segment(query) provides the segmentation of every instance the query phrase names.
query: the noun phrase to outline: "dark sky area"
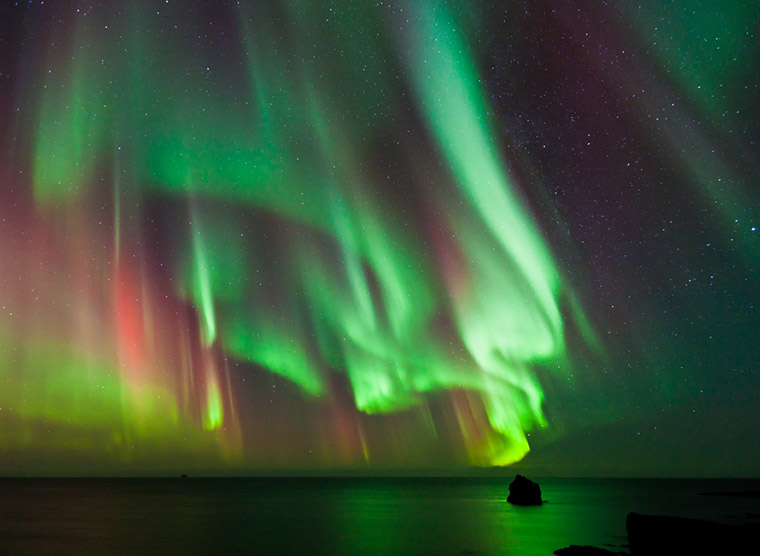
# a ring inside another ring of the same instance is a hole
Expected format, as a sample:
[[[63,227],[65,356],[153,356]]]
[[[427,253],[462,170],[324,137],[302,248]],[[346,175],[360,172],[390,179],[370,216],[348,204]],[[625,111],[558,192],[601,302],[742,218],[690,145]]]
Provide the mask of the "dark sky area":
[[[759,4],[750,1],[530,2],[287,0],[267,2],[133,1],[4,2],[0,8],[0,474],[280,473],[471,472],[472,468],[512,464],[537,476],[759,476],[760,252],[760,77]]]

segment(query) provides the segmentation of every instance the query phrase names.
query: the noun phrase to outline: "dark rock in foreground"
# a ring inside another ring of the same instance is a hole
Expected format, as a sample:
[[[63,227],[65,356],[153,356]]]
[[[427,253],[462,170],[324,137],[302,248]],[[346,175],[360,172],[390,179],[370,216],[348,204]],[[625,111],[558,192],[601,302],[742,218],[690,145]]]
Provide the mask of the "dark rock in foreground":
[[[757,553],[760,527],[754,526],[739,526],[710,521],[677,517],[629,513],[626,522],[630,549],[632,556],[639,555],[706,554],[732,554]]]
[[[705,496],[712,496],[733,497],[752,498],[756,498],[760,497],[760,490],[752,490],[750,491],[737,491],[715,492],[710,492],[700,493],[700,495]]]
[[[613,552],[609,550],[587,545],[582,546],[576,545],[571,545],[568,547],[556,550],[553,553],[559,556],[617,556],[627,553],[619,552]]]
[[[515,505],[541,505],[543,501],[541,491],[539,485],[523,476],[518,474],[509,486],[509,494],[507,501]]]

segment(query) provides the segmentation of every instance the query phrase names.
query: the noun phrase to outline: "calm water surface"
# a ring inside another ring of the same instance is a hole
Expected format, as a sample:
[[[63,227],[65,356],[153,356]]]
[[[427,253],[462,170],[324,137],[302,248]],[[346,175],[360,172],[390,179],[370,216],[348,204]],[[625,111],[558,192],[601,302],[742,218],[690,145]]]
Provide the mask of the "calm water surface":
[[[0,479],[0,554],[68,554],[101,553],[153,554],[182,553],[336,554],[388,555],[407,554],[479,554],[546,555],[568,544],[586,544],[619,548],[625,544],[625,515],[631,511],[724,520],[735,523],[760,521],[760,499],[698,496],[699,491],[760,490],[760,481],[682,480],[607,480],[547,479],[540,481],[544,497],[549,503],[539,507],[520,508],[506,503],[509,479],[356,479],[186,479]]]

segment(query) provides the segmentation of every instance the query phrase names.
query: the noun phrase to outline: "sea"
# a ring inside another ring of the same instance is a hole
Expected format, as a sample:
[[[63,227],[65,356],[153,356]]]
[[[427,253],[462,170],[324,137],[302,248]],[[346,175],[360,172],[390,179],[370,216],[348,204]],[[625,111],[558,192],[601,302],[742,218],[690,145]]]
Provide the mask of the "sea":
[[[627,549],[625,518],[631,512],[701,518],[739,524],[760,522],[760,499],[756,497],[706,496],[699,493],[760,491],[760,480],[678,479],[538,479],[546,503],[536,507],[517,507],[506,502],[510,478],[189,478],[49,479],[0,479],[0,554],[312,554],[359,555],[548,555],[571,544],[597,546],[615,551]]]

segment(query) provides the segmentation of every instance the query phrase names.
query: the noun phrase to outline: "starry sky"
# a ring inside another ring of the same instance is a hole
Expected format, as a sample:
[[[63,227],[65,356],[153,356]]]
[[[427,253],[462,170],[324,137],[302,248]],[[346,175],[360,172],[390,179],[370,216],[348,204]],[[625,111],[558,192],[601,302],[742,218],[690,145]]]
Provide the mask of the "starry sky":
[[[538,475],[757,476],[759,472],[760,259],[760,40],[760,5],[751,1],[533,2],[288,0],[268,2],[115,1],[4,2],[0,8],[0,474],[44,474],[452,471],[513,464]]]

